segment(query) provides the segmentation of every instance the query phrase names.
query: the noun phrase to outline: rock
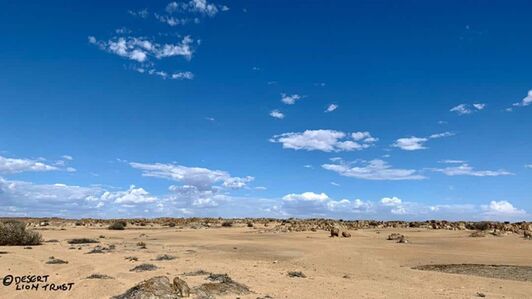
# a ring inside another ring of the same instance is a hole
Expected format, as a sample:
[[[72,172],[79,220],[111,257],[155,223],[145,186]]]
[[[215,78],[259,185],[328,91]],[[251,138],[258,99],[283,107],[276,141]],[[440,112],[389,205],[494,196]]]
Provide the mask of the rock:
[[[288,276],[291,277],[307,278],[306,277],[306,276],[303,272],[299,271],[290,271],[289,273],[288,271]]]
[[[138,272],[149,271],[153,271],[157,269],[158,269],[158,267],[152,264],[149,264],[146,263],[139,265],[129,270],[132,272]]]
[[[387,238],[387,240],[399,240],[402,236],[403,238],[403,235],[398,233],[394,233],[390,234]]]
[[[189,297],[190,295],[190,289],[187,283],[183,280],[178,277],[175,277],[173,281],[173,283],[177,290],[180,297]]]
[[[126,291],[124,294],[112,297],[112,299],[176,299],[181,298],[181,294],[178,288],[175,284],[170,283],[170,280],[165,276],[158,276],[141,282],[135,286]]]
[[[340,231],[338,228],[332,228],[330,231],[330,237],[339,237]]]
[[[398,243],[409,243],[409,242],[404,235],[401,235],[401,236],[397,242]]]
[[[352,235],[348,232],[344,231],[343,233],[342,231],[342,237],[346,238],[350,238],[351,236]]]
[[[532,240],[532,231],[525,230],[523,233],[523,235],[525,239],[529,239]]]

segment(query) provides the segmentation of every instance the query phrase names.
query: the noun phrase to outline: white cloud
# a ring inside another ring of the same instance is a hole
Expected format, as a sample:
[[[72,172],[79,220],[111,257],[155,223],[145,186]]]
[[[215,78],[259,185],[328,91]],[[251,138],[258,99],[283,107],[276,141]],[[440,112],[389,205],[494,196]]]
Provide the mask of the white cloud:
[[[437,172],[440,172],[448,176],[458,176],[462,175],[482,177],[491,176],[496,176],[513,175],[513,173],[503,170],[476,170],[472,167],[465,163],[460,164],[462,165],[455,166],[451,166],[443,168],[434,168],[430,170]],[[460,161],[455,161],[455,164],[459,162]]]
[[[378,159],[364,162],[365,166],[353,166],[352,163],[347,163],[343,161],[340,161],[335,164],[324,164],[321,166],[325,169],[333,171],[343,176],[351,177],[368,180],[418,180],[425,179],[424,175],[419,174],[418,171],[411,169],[397,169],[393,168],[385,161]]]
[[[95,44],[101,49],[125,58],[141,63],[147,62],[151,57],[153,58],[160,59],[168,57],[181,56],[188,60],[192,58],[194,50],[192,47],[194,40],[190,36],[186,36],[177,44],[160,44],[142,37],[116,37],[107,41],[99,41],[93,36],[89,36],[88,39],[91,44]]]
[[[270,116],[278,119],[282,119],[286,116],[283,113],[278,110],[274,110],[270,112]]]
[[[324,112],[326,112],[326,113],[335,111],[338,107],[338,105],[336,104],[330,104]]]
[[[303,192],[305,193],[297,194],[293,193],[283,196],[283,200],[286,201],[322,201],[320,202],[326,201],[330,199],[327,194],[323,193],[318,194],[313,192]]]
[[[478,110],[483,110],[486,106],[486,104],[480,103],[477,103],[473,104],[473,107]]]
[[[294,94],[290,95],[286,94],[282,93],[284,94],[281,94],[281,101],[286,104],[288,105],[292,105],[296,103],[296,101],[301,99],[303,97],[297,94]]]
[[[104,201],[113,201],[118,204],[131,204],[152,203],[158,200],[157,198],[151,195],[146,191],[142,188],[137,188],[133,185],[126,191],[121,191],[111,192],[107,191],[100,197]]]
[[[514,207],[510,202],[503,200],[499,201],[491,201],[489,205],[485,205],[481,206],[482,209],[486,215],[522,215],[527,213],[524,210]]]
[[[129,10],[128,13],[133,16],[143,18],[147,18],[149,15],[149,13],[147,9],[142,9],[144,10],[135,11]]]
[[[346,215],[354,213],[368,212],[373,205],[369,202],[358,199],[353,200],[343,199],[336,201],[332,199],[325,193],[304,192],[299,194],[293,193],[285,195],[282,199],[283,201],[280,208],[283,214],[288,215],[311,216],[330,216],[336,214]]]
[[[532,164],[526,164],[525,167],[526,168],[532,169]]]
[[[245,187],[247,183],[251,182],[254,178],[250,176],[243,177],[233,177],[227,172],[219,170],[212,170],[205,168],[180,166],[182,165],[156,163],[154,164],[149,164],[132,162],[129,166],[143,171],[142,176],[162,178],[181,182],[185,185],[194,186],[201,190],[208,190],[212,188],[212,186],[218,183],[225,187],[237,189]]]
[[[25,172],[39,172],[59,170],[59,168],[44,163],[39,161],[28,159],[23,159],[7,158],[0,155],[0,173],[9,174]]]
[[[188,2],[173,2],[169,3],[166,7],[166,12],[172,14],[178,12],[199,13],[210,17],[214,17],[219,11],[226,11],[230,9],[226,6],[219,6],[215,4],[209,3],[205,0],[192,0]]]
[[[281,143],[285,149],[303,150],[312,151],[317,150],[327,152],[332,152],[360,150],[370,147],[377,139],[373,137],[367,132],[354,132],[349,140],[347,134],[343,132],[332,130],[325,130],[307,130],[303,132],[293,132],[276,135],[270,139],[270,142]],[[363,138],[357,139],[361,134],[368,134]]]
[[[433,134],[428,137],[415,137],[415,136],[397,139],[395,143],[391,146],[399,148],[403,150],[410,151],[426,149],[425,143],[431,139],[434,139],[446,137],[453,136],[454,134],[450,132],[442,132],[444,133]]]
[[[69,155],[63,155],[62,158],[66,160],[72,161],[73,159],[73,157]]]
[[[514,103],[513,106],[517,107],[522,106],[528,106],[532,104],[532,90],[530,90],[529,89],[528,94],[525,98],[523,98],[521,102]]]
[[[381,199],[381,204],[383,204],[385,206],[396,206],[401,204],[402,202],[402,200],[397,197],[385,197]]]
[[[424,143],[429,140],[426,138],[422,138],[411,136],[413,137],[401,138],[397,139],[396,142],[391,146],[396,147],[397,147],[403,150],[411,151],[425,149]]]
[[[450,109],[451,112],[454,112],[458,114],[458,115],[462,115],[471,114],[471,113],[485,109],[486,105],[487,104],[481,103],[475,103],[471,105],[467,104],[460,104]]]

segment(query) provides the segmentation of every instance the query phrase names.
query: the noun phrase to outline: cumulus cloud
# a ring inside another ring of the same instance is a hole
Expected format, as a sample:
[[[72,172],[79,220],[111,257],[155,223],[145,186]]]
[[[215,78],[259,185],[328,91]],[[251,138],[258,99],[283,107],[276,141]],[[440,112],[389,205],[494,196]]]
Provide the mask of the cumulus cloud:
[[[532,164],[526,164],[525,167],[526,168],[532,169]]]
[[[485,109],[486,105],[487,104],[481,103],[476,103],[472,104],[460,104],[450,109],[451,112],[454,112],[458,114],[458,115],[462,115],[471,114],[471,113]]]
[[[370,161],[365,161],[347,162],[340,160],[333,164],[323,164],[322,167],[328,170],[333,171],[343,176],[369,180],[421,180],[426,178],[416,170],[412,169],[399,169],[393,168],[385,161],[379,159],[375,159]],[[356,166],[353,164],[364,164],[360,166]]]
[[[444,133],[433,134],[427,137],[414,137],[416,136],[401,138],[397,139],[395,143],[391,145],[393,146],[407,151],[412,151],[426,149],[425,143],[431,139],[434,139],[446,137],[453,136],[454,134],[450,132],[442,132]]]
[[[343,132],[332,130],[325,130],[307,130],[303,132],[293,132],[276,135],[270,139],[270,142],[281,143],[285,149],[315,151],[334,152],[360,150],[370,147],[378,140],[373,137],[367,132],[355,132],[349,135]]]
[[[486,215],[493,215],[497,216],[498,215],[502,216],[523,215],[527,213],[524,210],[514,207],[510,202],[503,200],[500,201],[492,201],[488,204],[490,205],[485,205],[481,206],[482,209]]]
[[[307,217],[318,216],[347,215],[357,213],[368,212],[372,207],[372,203],[358,199],[350,200],[346,199],[334,200],[324,193],[304,192],[302,193],[293,193],[283,196],[282,201],[282,205],[279,207],[285,215],[295,215]]]
[[[529,90],[528,93],[528,95],[519,102],[513,104],[514,107],[521,107],[528,106],[532,104],[532,90]]]
[[[158,200],[157,198],[151,195],[146,191],[142,188],[137,188],[132,184],[129,189],[125,191],[119,191],[111,192],[107,191],[100,197],[104,201],[113,201],[118,204],[129,204],[152,203]]]
[[[298,100],[302,99],[302,96],[298,95],[299,94],[294,94],[290,95],[282,93],[281,96],[281,100],[284,104],[291,105],[295,104]]]
[[[25,172],[39,172],[59,170],[59,168],[54,166],[49,165],[37,160],[25,159],[7,158],[0,155],[0,174],[9,174]]]
[[[324,112],[326,112],[326,113],[335,111],[338,107],[338,105],[336,104],[330,104]]]
[[[286,116],[283,113],[278,110],[274,110],[270,112],[270,116],[274,118],[281,119],[282,119]]]
[[[220,184],[225,187],[236,189],[242,188],[255,179],[251,176],[241,177],[232,177],[228,172],[219,170],[213,170],[205,168],[195,167],[188,167],[180,165],[157,163],[151,164],[132,162],[129,166],[143,171],[142,176],[161,178],[181,182],[185,185],[194,186],[201,190],[210,190],[214,184]]]
[[[482,177],[491,176],[498,176],[513,175],[513,173],[503,170],[476,170],[472,167],[466,163],[461,164],[456,166],[450,166],[443,168],[434,168],[430,170],[442,173],[448,176],[461,176],[461,175]],[[452,161],[451,164],[457,164],[463,161]],[[446,162],[449,163],[451,162]]]

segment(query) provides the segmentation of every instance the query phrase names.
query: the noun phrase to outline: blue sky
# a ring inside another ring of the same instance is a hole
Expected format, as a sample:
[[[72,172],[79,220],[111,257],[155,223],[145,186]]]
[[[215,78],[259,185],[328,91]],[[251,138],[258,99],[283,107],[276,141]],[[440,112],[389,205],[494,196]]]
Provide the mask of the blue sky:
[[[448,1],[444,3],[405,1],[192,1],[146,1],[69,3],[33,1],[1,3],[0,26],[4,46],[0,50],[0,215],[10,216],[114,217],[207,216],[328,217],[350,219],[463,219],[532,220],[531,180],[532,176],[532,81],[530,1]]]

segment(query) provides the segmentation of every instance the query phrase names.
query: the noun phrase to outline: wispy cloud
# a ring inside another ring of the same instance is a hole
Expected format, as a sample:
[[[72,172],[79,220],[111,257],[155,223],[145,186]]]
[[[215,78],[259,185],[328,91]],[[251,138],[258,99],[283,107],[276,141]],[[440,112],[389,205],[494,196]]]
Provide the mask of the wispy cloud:
[[[192,45],[195,41],[189,36],[185,36],[180,43],[174,44],[160,44],[146,38],[138,37],[118,37],[105,41],[99,41],[93,36],[88,36],[89,43],[96,45],[101,49],[113,54],[138,62],[146,62],[153,58],[159,59],[176,56],[181,56],[190,61],[194,52]]]
[[[0,156],[0,174],[12,174],[26,172],[41,172],[61,170],[70,171],[75,171],[75,169],[69,167],[67,168],[63,168],[66,164],[64,160],[57,161],[52,165],[48,164],[43,160],[38,160],[19,158],[9,158]]]
[[[486,104],[482,103],[475,103],[473,104],[460,104],[450,109],[451,112],[455,112],[459,115],[465,115],[470,114],[477,111],[483,110],[486,108]]]
[[[414,137],[416,136],[401,138],[397,139],[395,143],[391,145],[393,146],[407,151],[412,151],[426,149],[425,143],[431,139],[435,139],[440,138],[452,136],[454,135],[454,133],[448,132],[442,132],[444,133],[433,134],[427,137]]]
[[[273,136],[270,140],[270,142],[281,143],[285,149],[332,152],[360,150],[367,148],[373,145],[378,139],[371,136],[370,132],[354,132],[350,134],[333,130],[325,130],[307,130],[303,132],[291,132]]]
[[[228,172],[219,170],[213,170],[205,168],[195,167],[188,167],[180,165],[157,163],[150,164],[144,163],[131,162],[129,166],[143,171],[142,176],[155,177],[181,182],[186,185],[197,187],[199,189],[211,189],[215,184],[219,183],[224,187],[235,189],[243,188],[248,183],[254,180],[254,178],[250,176],[242,177],[233,177]]]
[[[451,164],[457,164],[462,163],[457,166],[450,166],[443,168],[433,168],[430,170],[442,173],[448,176],[474,176],[478,177],[501,176],[512,175],[514,174],[505,170],[476,170],[472,167],[466,163],[462,161],[451,161],[453,160],[445,162]]]
[[[421,180],[426,178],[416,170],[412,169],[406,169],[394,168],[385,161],[378,159],[367,161],[344,162],[343,160],[337,161],[333,164],[323,164],[322,167],[327,170],[333,171],[343,176],[369,180]]]

